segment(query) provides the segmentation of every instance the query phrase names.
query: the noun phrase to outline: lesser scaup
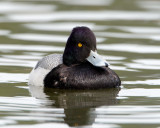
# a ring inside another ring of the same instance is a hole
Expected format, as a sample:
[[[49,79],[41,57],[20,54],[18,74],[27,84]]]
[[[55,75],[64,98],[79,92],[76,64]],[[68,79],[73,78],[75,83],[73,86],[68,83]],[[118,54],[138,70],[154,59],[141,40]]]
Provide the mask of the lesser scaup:
[[[120,79],[116,73],[107,66],[109,66],[108,62],[104,60],[97,54],[96,43],[96,38],[93,32],[87,27],[77,27],[72,30],[72,31],[68,39],[63,55],[61,54],[52,54],[45,57],[40,60],[30,74],[29,79],[29,84],[33,85],[49,87],[55,88],[76,89],[95,89],[112,87],[116,87],[121,85],[121,83]]]

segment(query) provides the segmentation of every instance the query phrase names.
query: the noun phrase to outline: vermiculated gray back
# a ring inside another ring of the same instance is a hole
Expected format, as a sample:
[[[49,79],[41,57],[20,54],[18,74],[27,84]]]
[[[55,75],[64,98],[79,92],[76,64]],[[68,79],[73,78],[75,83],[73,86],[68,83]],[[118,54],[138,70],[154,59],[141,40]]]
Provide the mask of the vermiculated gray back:
[[[60,64],[62,64],[62,54],[53,54],[49,55],[45,57],[38,61],[37,66],[36,64],[35,69],[37,69],[39,67],[50,70],[54,68],[55,67],[56,67]]]

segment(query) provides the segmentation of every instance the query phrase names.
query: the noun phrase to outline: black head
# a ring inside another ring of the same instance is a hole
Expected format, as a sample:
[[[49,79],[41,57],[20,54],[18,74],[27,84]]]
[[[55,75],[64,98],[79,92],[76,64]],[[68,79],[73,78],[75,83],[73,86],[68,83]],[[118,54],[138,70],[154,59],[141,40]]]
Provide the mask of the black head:
[[[63,56],[63,62],[64,64],[69,66],[70,65],[78,63],[85,62],[87,57],[89,56],[91,50],[94,51],[96,50],[96,38],[93,32],[87,27],[75,27],[72,31],[70,35],[66,44],[66,45]]]

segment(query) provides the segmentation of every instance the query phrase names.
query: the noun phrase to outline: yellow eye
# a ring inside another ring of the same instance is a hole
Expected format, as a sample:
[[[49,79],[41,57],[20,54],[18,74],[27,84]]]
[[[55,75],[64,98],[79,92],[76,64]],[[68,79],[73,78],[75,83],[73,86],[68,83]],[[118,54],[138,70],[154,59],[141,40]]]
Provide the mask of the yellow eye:
[[[78,43],[78,47],[82,47],[82,43]]]

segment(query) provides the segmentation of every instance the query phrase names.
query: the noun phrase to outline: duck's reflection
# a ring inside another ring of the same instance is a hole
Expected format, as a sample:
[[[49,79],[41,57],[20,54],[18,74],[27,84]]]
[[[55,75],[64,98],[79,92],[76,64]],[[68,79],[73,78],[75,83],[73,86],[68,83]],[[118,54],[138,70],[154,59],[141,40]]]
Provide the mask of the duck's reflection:
[[[33,96],[37,98],[44,99],[46,99],[46,105],[52,107],[60,108],[64,108],[64,115],[65,113],[64,121],[70,126],[74,126],[91,125],[94,123],[96,116],[95,108],[102,106],[105,106],[118,104],[119,100],[116,98],[118,93],[120,89],[118,88],[98,90],[61,90],[48,88],[44,88],[32,86],[30,86],[30,91],[32,95]]]

